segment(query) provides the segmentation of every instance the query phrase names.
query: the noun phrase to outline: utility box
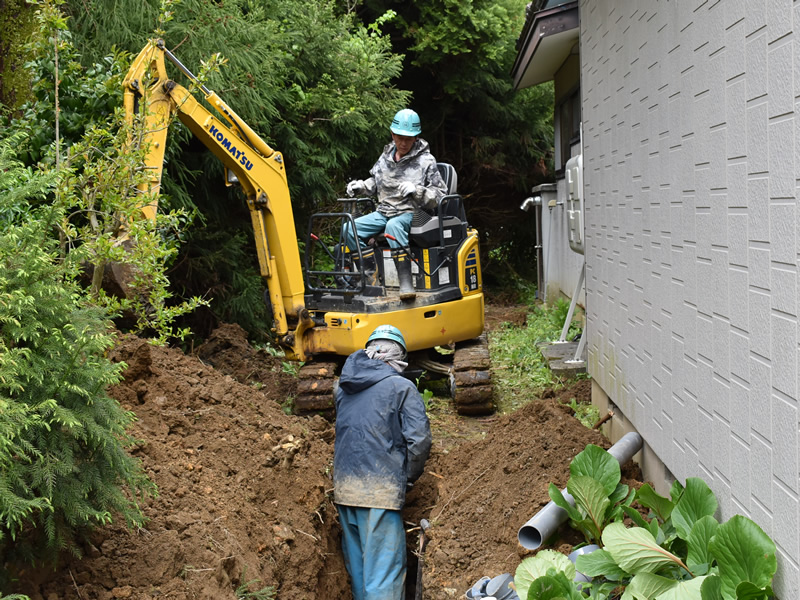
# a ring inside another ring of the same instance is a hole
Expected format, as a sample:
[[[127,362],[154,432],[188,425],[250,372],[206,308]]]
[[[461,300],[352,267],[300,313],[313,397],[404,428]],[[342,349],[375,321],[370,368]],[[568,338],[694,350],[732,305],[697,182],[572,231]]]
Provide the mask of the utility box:
[[[582,155],[577,155],[568,160],[565,170],[565,175],[567,191],[566,198],[568,237],[570,247],[574,252],[584,255],[584,201]]]

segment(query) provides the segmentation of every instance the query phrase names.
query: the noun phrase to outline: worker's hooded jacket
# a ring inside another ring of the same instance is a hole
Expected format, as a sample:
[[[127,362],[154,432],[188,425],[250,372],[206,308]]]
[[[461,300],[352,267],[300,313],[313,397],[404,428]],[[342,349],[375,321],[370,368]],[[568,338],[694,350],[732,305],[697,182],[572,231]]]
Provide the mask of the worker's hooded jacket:
[[[378,202],[377,210],[388,219],[401,214],[414,211],[418,206],[427,209],[435,209],[439,200],[446,194],[446,185],[439,172],[435,158],[429,150],[429,143],[418,137],[410,151],[398,161],[394,160],[396,146],[393,142],[385,146],[384,150],[370,171],[371,177],[364,182],[367,196],[377,196]],[[402,183],[408,181],[416,184],[416,192],[410,197],[402,197],[399,190]]]
[[[431,446],[431,432],[423,401],[414,384],[382,361],[369,358],[362,349],[349,356],[343,368],[335,398],[336,406],[336,433],[333,477],[336,503],[351,506],[400,510],[404,504],[407,482],[413,482],[422,474]]]

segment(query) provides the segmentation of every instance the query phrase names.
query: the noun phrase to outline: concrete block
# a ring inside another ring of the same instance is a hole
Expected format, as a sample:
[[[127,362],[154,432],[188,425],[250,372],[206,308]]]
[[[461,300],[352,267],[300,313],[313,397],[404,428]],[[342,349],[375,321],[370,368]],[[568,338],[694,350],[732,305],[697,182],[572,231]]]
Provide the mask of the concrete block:
[[[561,342],[540,344],[539,346],[553,374],[563,377],[573,377],[578,374],[587,372],[587,356],[585,346],[579,361],[575,363],[574,359],[580,343],[576,341],[574,342]]]
[[[640,464],[645,480],[651,482],[656,492],[665,497],[669,497],[669,491],[674,480],[669,471],[661,460],[658,454],[653,451],[649,444],[645,443],[641,452]]]

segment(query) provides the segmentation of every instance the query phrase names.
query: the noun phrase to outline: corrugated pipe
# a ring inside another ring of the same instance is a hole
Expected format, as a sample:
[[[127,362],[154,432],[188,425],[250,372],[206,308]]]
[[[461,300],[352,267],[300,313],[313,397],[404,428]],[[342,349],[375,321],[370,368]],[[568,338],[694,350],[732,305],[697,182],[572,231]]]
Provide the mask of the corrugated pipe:
[[[567,512],[551,501],[519,529],[518,540],[523,547],[530,550],[534,550],[540,547],[568,518]],[[629,460],[642,448],[643,442],[641,435],[635,432],[630,432],[622,437],[619,441],[610,447],[607,452],[616,458],[622,466]],[[565,488],[562,492],[563,496],[571,505],[575,504],[573,497],[569,494]]]

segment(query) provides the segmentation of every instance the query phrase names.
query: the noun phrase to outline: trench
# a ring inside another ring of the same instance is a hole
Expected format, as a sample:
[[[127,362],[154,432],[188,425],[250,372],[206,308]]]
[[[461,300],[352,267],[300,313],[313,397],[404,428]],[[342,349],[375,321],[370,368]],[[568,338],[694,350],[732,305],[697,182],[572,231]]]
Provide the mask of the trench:
[[[341,529],[337,518],[334,524],[326,529],[323,533],[320,551],[326,558],[318,575],[316,584],[317,592],[316,598],[340,598],[344,600],[352,600],[352,595],[349,578],[346,572],[341,542]],[[417,510],[411,506],[409,513],[404,508],[404,519],[406,530],[406,558],[407,566],[405,596],[405,600],[418,600],[417,589],[420,561],[419,562],[420,540],[419,518],[414,523],[407,518],[407,514],[411,514],[411,518],[416,518]],[[419,503],[429,507],[436,503],[437,498],[436,494],[418,494]]]
[[[406,593],[405,600],[417,600],[425,597],[421,590],[418,591],[418,582],[422,582],[424,588],[424,563],[427,550],[423,547],[420,554],[420,536],[421,530],[420,523],[423,519],[430,520],[432,508],[438,504],[439,496],[439,489],[433,477],[423,475],[408,494],[403,512],[403,516],[407,531],[406,538],[407,571],[406,578]],[[421,579],[419,576],[420,566],[423,571]],[[426,536],[426,542],[430,540],[430,536]]]
[[[430,509],[438,500],[438,492],[435,485],[427,485],[423,482],[418,489],[412,492],[403,511],[403,515],[406,531],[406,560],[407,564],[405,600],[417,600],[425,597],[417,595],[417,585],[419,572],[420,530],[420,520],[429,516]],[[341,528],[337,518],[334,523],[323,531],[324,548],[320,548],[326,559],[318,576],[316,585],[318,598],[340,598],[344,600],[352,600],[349,577],[346,572],[341,542]]]

